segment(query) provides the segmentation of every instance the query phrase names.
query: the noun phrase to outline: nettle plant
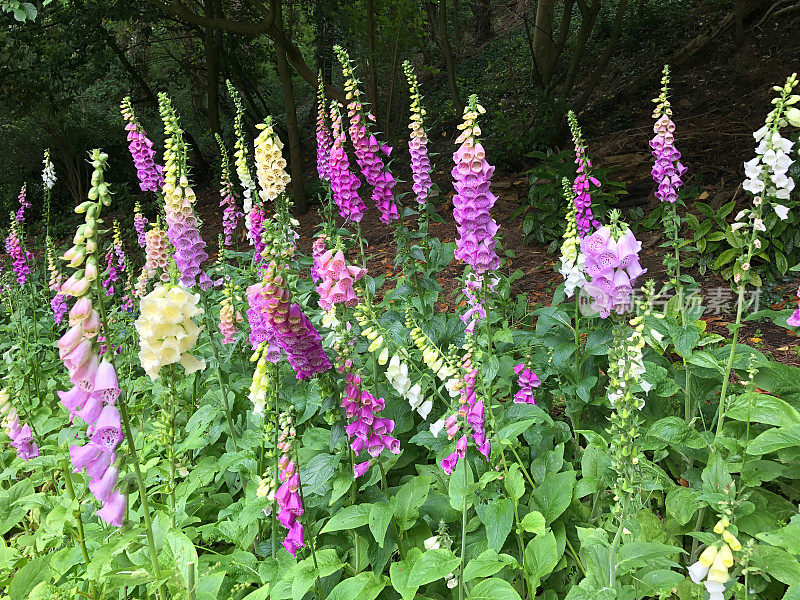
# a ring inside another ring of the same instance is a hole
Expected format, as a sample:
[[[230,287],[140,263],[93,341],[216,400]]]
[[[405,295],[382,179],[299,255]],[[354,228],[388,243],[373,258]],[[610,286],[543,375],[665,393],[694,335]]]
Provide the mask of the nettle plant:
[[[653,176],[667,238],[668,283],[658,290],[639,261],[641,244],[618,212],[595,213],[596,180],[574,115],[576,175],[557,182],[566,224],[558,268],[564,279],[551,302],[531,315],[513,297],[499,249],[489,150],[481,142],[484,109],[474,95],[467,102],[452,158],[456,241],[447,245],[429,234],[435,218],[423,99],[410,63],[403,65],[411,94],[410,142],[413,203],[402,203],[389,160],[345,49],[336,48],[346,82],[346,107],[318,95],[317,168],[326,192],[310,257],[299,252],[281,140],[267,118],[252,145],[244,138],[243,109],[230,85],[237,109],[233,165],[221,137],[220,207],[224,224],[213,263],[197,216],[180,119],[166,94],[158,97],[166,137],[161,161],[127,99],[121,109],[143,195],[130,223],[103,220],[115,197],[104,177],[111,165],[100,149],[91,152],[92,179],[87,201],[75,209],[84,218],[69,245],[59,250],[47,234],[40,264],[26,247],[24,193],[5,242],[11,265],[2,271],[2,452],[0,573],[3,598],[322,599],[602,599],[794,599],[800,591],[799,533],[800,368],[775,363],[737,340],[749,291],[759,283],[749,264],[759,251],[767,213],[782,216],[796,149],[782,132],[799,122],[795,76],[780,87],[745,173],[752,204],[733,224],[744,245],[732,271],[737,311],[730,339],[706,332],[694,281],[681,272],[681,220],[676,210],[683,176],[665,71],[654,114]],[[368,241],[361,228],[367,189],[398,244],[395,275],[367,270]],[[462,265],[463,311],[437,313],[438,274],[455,259]],[[48,158],[43,173],[47,195],[57,181]],[[787,327],[800,327],[800,309],[788,317]],[[237,246],[242,224],[251,248]]]

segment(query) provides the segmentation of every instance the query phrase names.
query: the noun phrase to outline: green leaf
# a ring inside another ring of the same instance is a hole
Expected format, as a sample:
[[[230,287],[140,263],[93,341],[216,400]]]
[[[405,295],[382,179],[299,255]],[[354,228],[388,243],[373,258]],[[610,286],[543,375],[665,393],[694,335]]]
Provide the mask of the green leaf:
[[[675,571],[664,569],[657,569],[655,570],[648,570],[641,578],[643,584],[651,588],[653,592],[660,594],[669,594],[671,590],[675,588],[679,583],[685,579],[685,575]]]
[[[474,483],[474,477],[471,467],[466,459],[460,459],[450,477],[449,486],[449,491],[450,503],[453,509],[461,511],[472,506],[474,497],[473,491]]]
[[[391,507],[392,506],[396,524],[399,529],[403,531],[410,529],[417,521],[419,514],[419,509],[426,501],[430,488],[431,480],[426,476],[420,476],[412,479],[401,487],[397,493],[392,499]]]
[[[748,445],[747,454],[758,455],[766,454],[788,447],[800,446],[800,425],[793,425],[793,426],[777,428],[768,430],[759,435]]]
[[[498,552],[492,549],[488,549],[468,562],[464,569],[464,581],[467,582],[477,577],[483,578],[492,576],[500,571],[507,566],[517,566],[518,564],[514,558],[506,554],[498,554]]]
[[[386,503],[376,503],[371,505],[368,521],[369,527],[372,534],[378,544],[382,549],[385,537],[392,515],[392,510]]]
[[[408,577],[407,585],[419,587],[438,580],[453,572],[460,565],[460,558],[456,557],[451,550],[442,548],[425,551],[422,555],[414,564]]]
[[[418,586],[413,586],[408,583],[410,574],[413,567],[416,562],[422,554],[420,548],[411,548],[403,560],[391,563],[390,568],[390,576],[392,587],[402,596],[403,600],[409,600],[415,596]]]
[[[664,559],[672,563],[671,557],[680,553],[685,553],[684,550],[678,547],[659,543],[642,541],[634,541],[620,547],[618,555],[618,566],[621,571],[624,572],[650,565],[655,561],[659,559]]]
[[[37,584],[50,578],[51,576],[51,570],[46,557],[38,557],[31,560],[16,572],[8,588],[8,594],[12,600],[27,600],[30,593]]]
[[[789,404],[781,399],[765,394],[753,392],[746,392],[737,397],[731,407],[726,411],[725,416],[739,421],[748,422],[746,421],[778,426],[788,426],[800,424],[800,413]]]
[[[694,515],[699,507],[697,500],[697,491],[681,486],[676,486],[669,491],[666,498],[666,504],[667,512],[681,525],[686,525]]]
[[[480,582],[473,588],[467,600],[521,600],[519,595],[510,583],[502,579],[496,578],[491,578]]]
[[[525,550],[525,565],[530,575],[534,577],[536,588],[542,580],[542,579],[551,573],[555,568],[560,558],[557,541],[552,531],[548,531],[545,535],[541,535],[537,536],[529,542]]]
[[[712,456],[701,475],[702,480],[704,484],[703,488],[705,493],[723,493],[733,482],[725,460],[721,457],[721,453],[715,452]]]
[[[676,351],[682,357],[688,360],[700,339],[700,332],[693,328],[686,328],[675,326],[667,325],[668,330]]]
[[[386,586],[389,580],[384,576],[377,576],[372,572],[363,572],[353,577],[347,578],[335,586],[325,600],[374,600]]]
[[[795,557],[780,548],[759,544],[756,551],[753,556],[752,563],[755,567],[775,579],[791,586],[800,585],[800,561]]]
[[[369,518],[372,506],[371,504],[358,504],[360,505],[347,506],[340,509],[331,517],[319,533],[328,533],[343,530],[350,530],[365,525],[369,522]]]
[[[513,440],[526,430],[533,425],[536,421],[532,419],[514,422],[504,427],[499,431],[498,436],[500,442],[507,440]]]
[[[504,481],[504,486],[513,501],[518,501],[523,495],[525,491],[525,485],[522,473],[518,464],[514,463],[508,471],[508,476]]]
[[[550,473],[546,475],[542,483],[532,493],[532,507],[543,515],[548,524],[552,523],[568,508],[572,501],[574,488],[576,481],[576,471],[565,471],[558,473]]]
[[[165,537],[166,545],[161,551],[167,556],[168,564],[175,565],[183,580],[184,586],[188,587],[189,581],[189,570],[188,563],[191,562],[195,565],[198,565],[198,557],[197,552],[193,543],[183,532],[174,529],[167,532]]]
[[[539,535],[545,533],[546,523],[543,515],[538,511],[532,511],[523,518],[520,524],[522,528],[525,532],[532,533]]]
[[[485,527],[487,536],[487,544],[489,549],[501,550],[511,530],[514,517],[514,509],[512,501],[507,498],[490,500],[489,505],[477,504],[476,509],[479,518]]]
[[[304,489],[304,493],[309,494],[315,493],[320,494],[324,491],[328,483],[332,478],[337,466],[341,459],[340,455],[334,455],[323,453],[315,455],[303,468],[303,477],[302,484]]]

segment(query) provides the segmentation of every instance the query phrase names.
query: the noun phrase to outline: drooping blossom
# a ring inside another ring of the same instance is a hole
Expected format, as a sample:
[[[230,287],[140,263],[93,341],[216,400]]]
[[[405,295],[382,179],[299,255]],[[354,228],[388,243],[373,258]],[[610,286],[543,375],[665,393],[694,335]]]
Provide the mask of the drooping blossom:
[[[330,164],[329,159],[331,148],[333,143],[331,133],[326,122],[324,84],[321,71],[318,78],[320,83],[318,88],[317,105],[316,139],[317,147],[317,167],[318,175],[321,180],[330,182]]]
[[[5,249],[12,261],[12,266],[18,282],[20,286],[24,285],[30,272],[30,267],[28,263],[33,259],[32,254],[22,248],[21,240],[22,236],[22,228],[21,223],[15,214],[11,213],[9,233],[5,240]]]
[[[257,283],[248,287],[246,294],[248,302],[247,318],[250,329],[249,339],[252,349],[256,350],[262,343],[266,343],[266,348],[264,353],[265,359],[269,362],[276,363],[282,359],[282,352],[275,333],[270,324],[268,310],[268,302],[263,283]]]
[[[235,167],[243,192],[243,213],[245,217],[245,225],[249,233],[251,226],[250,216],[256,189],[256,185],[253,179],[248,161],[248,145],[245,135],[243,120],[244,114],[244,107],[239,93],[228,79],[226,82],[227,88],[236,108],[234,124],[234,130],[236,137],[236,141],[234,145]]]
[[[6,389],[2,388],[0,391],[0,411],[1,423],[3,428],[10,439],[11,446],[15,448],[19,457],[25,461],[35,458],[39,456],[39,449],[34,439],[31,428],[28,424],[21,425],[16,409],[12,405],[10,396]]]
[[[514,403],[518,403],[535,404],[534,389],[539,387],[541,383],[537,375],[524,363],[520,363],[513,368],[518,377],[517,384],[521,387],[516,393],[514,399]]]
[[[326,251],[327,236],[323,234],[316,238],[312,244],[312,264],[310,272],[311,277],[314,282],[317,283],[321,280],[320,267],[320,259]]]
[[[494,237],[498,230],[498,224],[491,218],[490,211],[497,199],[490,190],[490,181],[495,169],[486,161],[485,151],[479,140],[480,128],[477,124],[477,117],[486,111],[478,103],[476,95],[472,95],[464,111],[464,121],[458,126],[462,132],[456,141],[460,146],[453,156],[455,165],[452,170],[456,192],[453,198],[453,212],[457,228],[457,233],[455,257],[472,266],[473,270],[478,274],[497,269],[500,262],[495,250],[496,243]]]
[[[485,275],[479,275],[473,272],[469,272],[465,280],[465,286],[463,290],[465,296],[467,309],[460,317],[461,321],[466,325],[465,329],[465,333],[470,334],[474,333],[475,328],[487,315],[485,305],[485,298],[486,292],[483,288],[487,285],[487,291],[494,291],[495,287],[499,280],[495,278],[486,279]]]
[[[145,252],[146,260],[141,272],[137,280],[135,291],[138,298],[145,296],[147,283],[157,275],[162,282],[169,281],[170,276],[169,271],[171,259],[169,252],[167,237],[166,233],[161,227],[160,223],[156,221],[145,235]]]
[[[563,178],[562,183],[564,196],[567,201],[566,218],[567,223],[563,237],[561,248],[561,264],[558,272],[565,278],[565,295],[570,298],[574,293],[575,289],[583,286],[585,282],[584,270],[585,258],[580,251],[580,238],[577,231],[576,208],[570,183],[567,178]]]
[[[418,412],[423,419],[427,419],[433,407],[433,401],[429,398],[426,399],[422,391],[421,385],[417,382],[412,385],[409,375],[408,364],[396,353],[390,360],[386,372],[386,377],[395,389],[404,399],[408,401],[412,409]]]
[[[125,128],[129,145],[129,150],[136,168],[141,191],[158,192],[164,184],[163,167],[155,162],[156,152],[152,141],[147,137],[146,133],[135,117],[129,97],[125,97],[120,107],[121,113],[126,122]]]
[[[352,265],[348,265],[341,250],[332,249],[324,252],[319,258],[317,273],[321,279],[316,289],[320,297],[319,305],[323,310],[328,311],[336,304],[342,303],[349,307],[355,306],[358,302],[358,297],[352,285],[366,275],[366,269]]]
[[[335,46],[334,50],[342,66],[345,82],[345,93],[348,104],[349,131],[357,162],[368,184],[373,187],[372,198],[381,214],[380,220],[387,225],[399,219],[398,207],[395,201],[392,190],[396,182],[381,156],[389,157],[392,150],[391,146],[379,144],[373,131],[374,115],[364,107],[351,61],[346,51],[339,46]]]
[[[19,224],[25,221],[25,211],[33,205],[27,200],[26,185],[23,185],[19,194],[18,199],[20,205],[17,211],[16,215],[16,219]]]
[[[342,124],[341,105],[337,101],[331,101],[331,118],[333,137],[333,142],[329,157],[330,178],[332,195],[342,217],[355,223],[359,223],[362,219],[366,207],[358,192],[361,182],[351,171],[348,157],[345,149],[346,135]]]
[[[409,127],[411,131],[409,145],[413,183],[412,188],[420,205],[424,205],[428,196],[432,183],[430,174],[431,168],[427,145],[428,139],[423,123],[423,119],[426,112],[422,105],[422,96],[419,90],[418,79],[409,62],[405,60],[403,67],[409,84],[411,100],[411,114]]]
[[[632,307],[632,291],[638,277],[647,270],[640,266],[639,257],[641,245],[627,225],[618,221],[618,213],[612,210],[612,226],[604,226],[581,240],[581,250],[585,258],[585,274],[592,279],[583,286],[591,299],[590,308],[602,318],[607,318],[612,311],[622,315]]]
[[[148,219],[143,215],[140,203],[137,201],[134,208],[134,227],[137,234],[137,241],[141,248],[146,249],[146,230],[148,223]]]
[[[222,163],[222,168],[220,180],[220,197],[221,195],[220,207],[223,208],[223,216],[222,220],[223,224],[224,242],[224,246],[231,246],[233,237],[236,230],[240,213],[237,207],[236,198],[232,181],[228,153],[220,134],[215,134],[219,145]]]
[[[275,493],[275,499],[280,509],[276,518],[288,532],[283,544],[286,551],[295,556],[297,550],[305,546],[304,533],[303,527],[298,518],[304,513],[300,491],[300,479],[297,466],[291,457],[293,445],[295,441],[294,429],[285,413],[281,419],[281,431],[278,444],[278,448],[282,453],[278,462],[280,487]]]
[[[576,219],[578,235],[582,238],[602,225],[595,219],[592,211],[591,186],[600,187],[600,183],[598,179],[591,175],[592,164],[586,153],[586,147],[577,118],[573,112],[568,111],[568,120],[572,135],[576,155],[575,162],[577,164],[576,177],[573,183],[574,200],[576,209]]]
[[[207,287],[211,282],[207,275],[201,271],[200,265],[208,258],[205,248],[206,244],[198,230],[199,221],[193,207],[197,197],[187,181],[186,148],[177,116],[167,95],[162,92],[159,96],[160,111],[164,124],[166,137],[164,158],[165,168],[165,178],[163,189],[168,238],[174,249],[174,259],[184,287],[190,288],[198,284],[202,287]]]
[[[263,202],[274,201],[279,195],[283,193],[291,179],[286,170],[287,163],[282,154],[283,143],[275,132],[271,117],[267,117],[265,122],[256,126],[260,131],[254,143],[255,150],[254,154],[258,181],[260,189],[258,194]]]
[[[665,65],[661,94],[653,101],[657,103],[652,116],[655,120],[654,129],[655,136],[649,141],[655,161],[652,170],[652,176],[658,187],[654,195],[662,202],[674,203],[677,199],[678,188],[683,185],[681,177],[686,170],[685,166],[680,162],[681,154],[674,145],[674,138],[675,124],[671,119],[672,111],[668,96],[669,70]]]
[[[205,369],[205,361],[190,354],[196,343],[202,327],[197,325],[192,319],[203,314],[203,309],[198,306],[200,299],[199,294],[191,294],[182,284],[163,284],[158,286],[140,301],[140,315],[135,322],[140,344],[139,359],[144,370],[152,380],[158,380],[162,366],[180,363],[187,375]]]
[[[345,429],[349,439],[351,448],[358,461],[360,453],[366,450],[372,460],[378,458],[384,449],[394,454],[400,454],[400,441],[390,435],[394,431],[395,424],[393,420],[376,416],[385,408],[385,402],[383,398],[376,399],[368,390],[360,388],[361,382],[360,374],[348,373],[345,377],[346,384],[344,396],[341,405],[344,409],[349,422]],[[354,465],[354,474],[357,478],[367,472],[371,462],[370,458]]]

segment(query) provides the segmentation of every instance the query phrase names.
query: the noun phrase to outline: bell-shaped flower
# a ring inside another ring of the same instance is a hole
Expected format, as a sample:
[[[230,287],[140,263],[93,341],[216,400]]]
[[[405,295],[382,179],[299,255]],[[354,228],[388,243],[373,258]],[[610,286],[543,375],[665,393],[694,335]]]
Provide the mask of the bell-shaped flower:
[[[124,523],[124,517],[127,506],[127,501],[126,496],[115,490],[111,494],[108,501],[104,502],[102,508],[98,510],[96,514],[105,522],[110,525],[116,527],[121,527]]]

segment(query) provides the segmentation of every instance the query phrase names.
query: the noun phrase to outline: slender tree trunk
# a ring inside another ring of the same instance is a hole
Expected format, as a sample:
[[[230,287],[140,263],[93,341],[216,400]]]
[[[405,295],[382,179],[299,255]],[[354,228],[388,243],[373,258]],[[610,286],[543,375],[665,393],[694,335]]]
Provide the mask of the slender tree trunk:
[[[384,139],[388,141],[390,138],[390,126],[392,106],[393,101],[395,80],[398,69],[397,60],[398,62],[398,51],[400,32],[397,33],[399,34],[395,36],[390,66],[390,75],[386,105],[386,114],[384,122]],[[402,24],[399,25],[402,29]]]
[[[736,36],[735,38],[737,46],[741,46],[744,41],[743,17],[745,0],[734,0],[735,26]]]
[[[575,0],[566,0],[564,8],[564,13],[559,28],[559,32],[555,42],[555,55],[556,59],[560,56],[568,38],[571,26],[573,10],[575,2]]]
[[[438,0],[437,21],[438,40],[443,55],[450,94],[455,110],[460,117],[463,112],[464,105],[459,95],[455,75],[455,70],[453,56],[449,40],[446,6],[446,0]]]
[[[216,33],[214,29],[207,27],[204,34],[204,44],[207,81],[206,85],[207,99],[207,119],[209,128],[211,132],[216,134],[221,133],[219,115],[219,90],[218,86],[219,78],[218,66],[219,58],[219,53],[216,41]],[[217,16],[215,4],[214,0],[205,0],[205,6],[206,14],[211,17]]]
[[[366,0],[367,45],[367,60],[368,64],[366,72],[367,76],[367,93],[371,107],[372,114],[378,120],[378,104],[377,77],[375,57],[375,31],[374,0]]]
[[[297,122],[297,118],[293,85],[286,53],[286,49],[282,41],[284,36],[280,34],[279,41],[276,45],[276,60],[283,93],[286,112],[287,130],[290,158],[290,163],[295,214],[304,214],[307,209],[304,187],[304,182],[302,166],[302,155]],[[281,0],[272,0],[276,25],[280,32],[283,33],[283,21]]]
[[[538,0],[533,40],[534,54],[538,70],[543,86],[548,87],[555,67],[556,55],[556,50],[553,38],[553,16],[555,0]]]
[[[473,0],[474,29],[476,42],[480,44],[484,43],[490,40],[492,36],[491,9],[491,0]]]
[[[562,98],[567,99],[571,94],[583,57],[588,40],[592,32],[600,6],[599,0],[595,4],[587,5],[579,1],[579,6],[582,15],[581,26],[566,77],[562,91]]]

